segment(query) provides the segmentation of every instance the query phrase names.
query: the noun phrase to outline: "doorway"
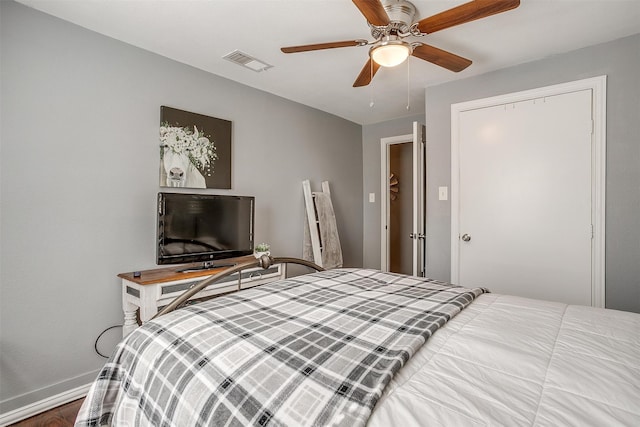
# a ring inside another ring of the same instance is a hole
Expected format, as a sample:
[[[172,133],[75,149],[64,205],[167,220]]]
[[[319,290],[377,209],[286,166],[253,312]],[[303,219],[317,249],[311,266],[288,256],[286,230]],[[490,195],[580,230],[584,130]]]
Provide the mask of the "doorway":
[[[425,207],[424,200],[425,176],[424,168],[425,160],[425,126],[414,121],[413,133],[381,139],[381,270],[420,276],[426,276],[424,218]]]
[[[454,105],[452,113],[452,282],[465,286],[485,286],[498,293],[583,305],[604,306],[604,91],[606,80],[602,77]]]
[[[411,141],[389,145],[389,182],[388,194],[389,202],[388,206],[389,212],[388,234],[389,238],[389,265],[388,271],[398,273],[411,275],[413,271],[412,260],[412,241],[408,237],[413,231],[412,217],[413,189],[412,171],[413,161],[413,149]]]

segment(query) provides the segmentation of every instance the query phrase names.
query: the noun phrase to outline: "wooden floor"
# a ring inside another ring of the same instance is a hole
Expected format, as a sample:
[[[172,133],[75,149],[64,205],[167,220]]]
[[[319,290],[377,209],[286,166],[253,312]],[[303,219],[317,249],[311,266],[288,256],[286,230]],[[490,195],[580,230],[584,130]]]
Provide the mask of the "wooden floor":
[[[73,426],[81,405],[84,399],[80,399],[48,411],[11,425],[8,427],[71,427]]]

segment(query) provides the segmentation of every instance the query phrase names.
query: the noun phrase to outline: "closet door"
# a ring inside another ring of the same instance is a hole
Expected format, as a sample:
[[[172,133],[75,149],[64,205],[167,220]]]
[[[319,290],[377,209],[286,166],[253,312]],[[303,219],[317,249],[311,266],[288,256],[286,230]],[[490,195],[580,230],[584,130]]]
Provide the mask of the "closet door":
[[[592,306],[592,89],[588,89],[512,103],[460,111],[457,122],[457,162],[458,185],[457,216],[457,236],[452,236],[452,249],[456,250],[457,265],[452,265],[452,280],[464,286],[485,286],[494,292]]]

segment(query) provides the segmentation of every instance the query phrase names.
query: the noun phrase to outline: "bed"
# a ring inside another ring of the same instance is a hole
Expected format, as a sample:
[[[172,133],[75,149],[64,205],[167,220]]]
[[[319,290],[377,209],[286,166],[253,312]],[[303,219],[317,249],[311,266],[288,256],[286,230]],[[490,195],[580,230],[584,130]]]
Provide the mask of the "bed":
[[[188,299],[184,298],[122,340],[95,380],[76,419],[76,426],[123,425],[138,426],[248,426],[465,426],[488,425],[529,426],[591,425],[597,426],[640,425],[640,318],[638,314],[492,294],[485,288],[468,289],[432,280],[365,269],[344,268],[302,275],[173,310]]]

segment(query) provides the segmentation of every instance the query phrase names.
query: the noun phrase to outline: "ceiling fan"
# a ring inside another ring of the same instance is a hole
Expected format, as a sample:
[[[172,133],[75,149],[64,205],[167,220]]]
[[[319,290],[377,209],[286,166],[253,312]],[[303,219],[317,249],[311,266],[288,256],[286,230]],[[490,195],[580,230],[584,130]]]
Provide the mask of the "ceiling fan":
[[[417,8],[408,0],[353,0],[353,2],[366,19],[370,27],[373,41],[361,39],[286,47],[280,48],[283,53],[292,53],[355,46],[371,46],[368,59],[354,83],[353,87],[367,86],[381,66],[390,67],[398,65],[411,56],[430,62],[454,72],[462,71],[470,65],[473,61],[440,49],[417,41],[411,42],[405,39],[412,36],[418,37],[461,24],[510,10],[519,6],[521,0],[474,0],[424,19],[414,22]]]

